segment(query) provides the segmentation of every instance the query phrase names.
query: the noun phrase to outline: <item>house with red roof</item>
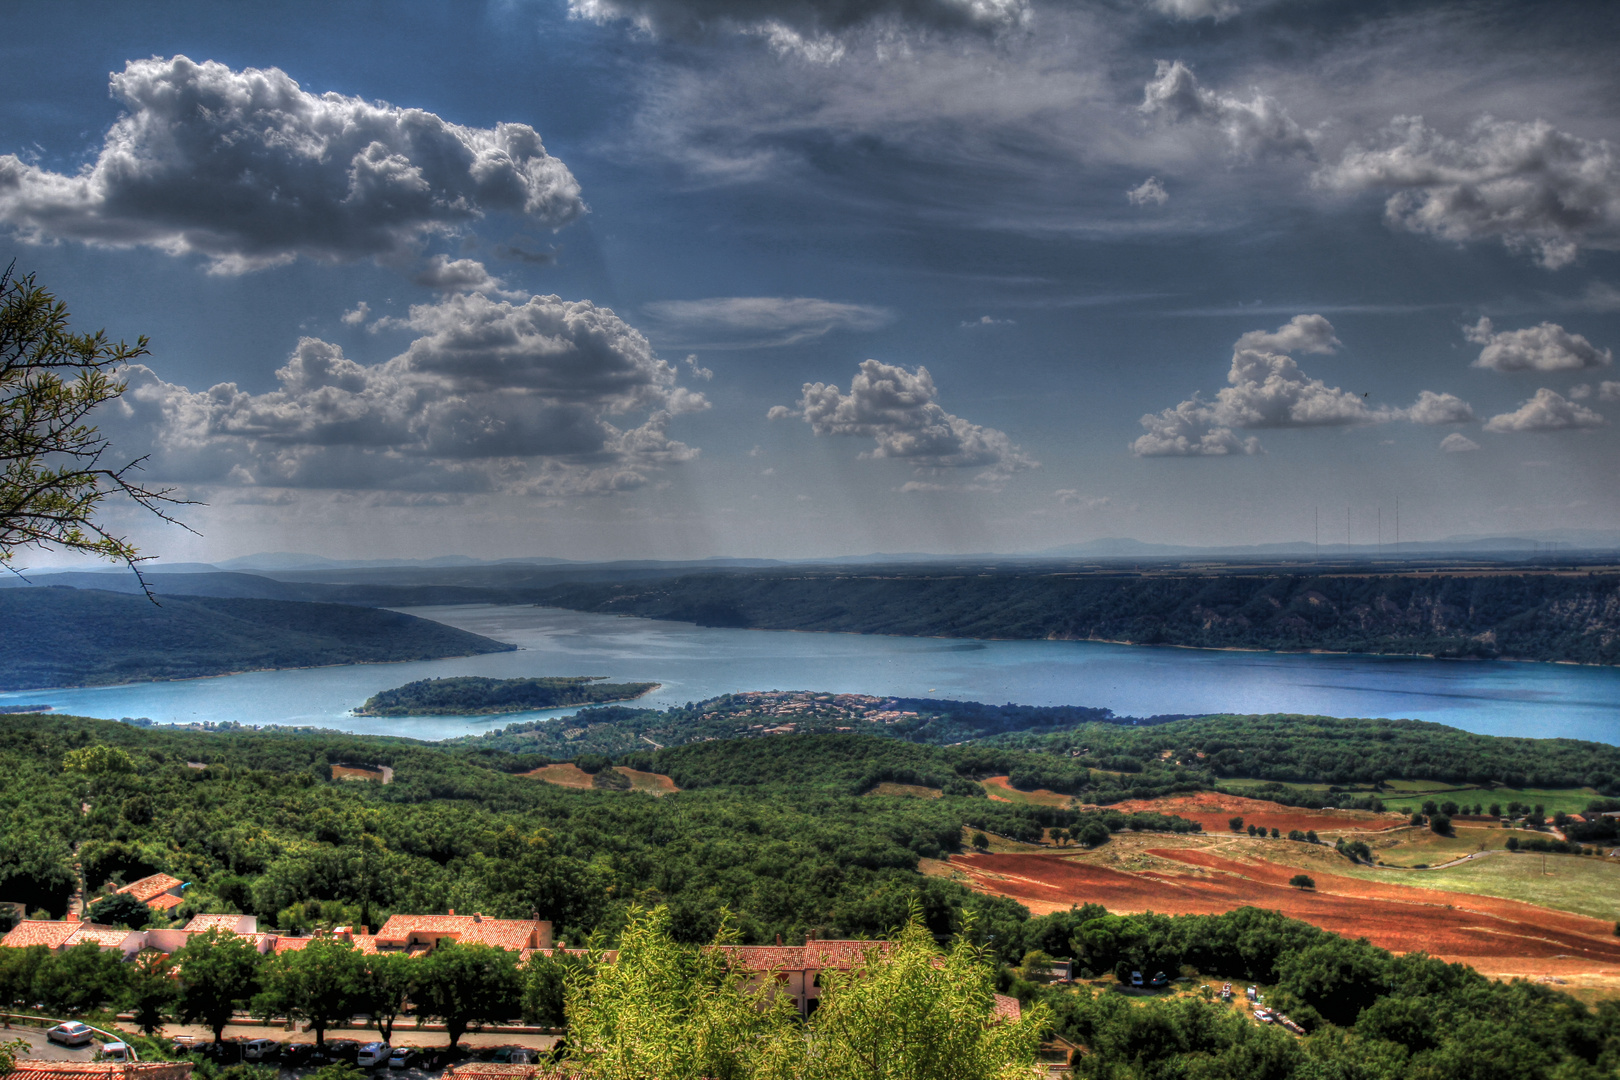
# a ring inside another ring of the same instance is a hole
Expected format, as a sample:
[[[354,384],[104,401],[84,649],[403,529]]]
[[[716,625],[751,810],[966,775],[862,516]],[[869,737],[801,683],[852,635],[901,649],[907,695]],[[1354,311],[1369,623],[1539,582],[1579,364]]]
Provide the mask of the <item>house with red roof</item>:
[[[181,904],[184,882],[167,874],[159,873],[138,880],[122,887],[116,891],[121,894],[129,895],[145,904],[154,911],[169,911]]]
[[[134,956],[144,946],[145,936],[142,932],[120,929],[82,921],[75,915],[70,915],[62,921],[24,919],[0,940],[0,947],[25,948],[42,945],[53,951],[63,951],[83,943],[94,943],[105,949],[116,949],[122,951],[126,958]]]
[[[479,913],[457,916],[452,908],[447,915],[392,915],[374,935],[373,943],[376,951],[404,951],[413,956],[424,955],[442,942],[480,943],[511,950],[527,955],[532,949],[552,949],[552,924],[535,916],[529,919],[495,919]]]

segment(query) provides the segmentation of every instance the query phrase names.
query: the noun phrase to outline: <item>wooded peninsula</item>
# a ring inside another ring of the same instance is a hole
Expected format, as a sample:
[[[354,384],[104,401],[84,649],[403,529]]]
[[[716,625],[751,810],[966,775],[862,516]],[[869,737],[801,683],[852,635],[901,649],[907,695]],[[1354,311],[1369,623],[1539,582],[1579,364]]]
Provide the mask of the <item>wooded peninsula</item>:
[[[360,716],[488,715],[514,713],[635,699],[659,687],[657,682],[607,683],[599,676],[501,679],[467,676],[419,680],[374,695],[353,713]]]

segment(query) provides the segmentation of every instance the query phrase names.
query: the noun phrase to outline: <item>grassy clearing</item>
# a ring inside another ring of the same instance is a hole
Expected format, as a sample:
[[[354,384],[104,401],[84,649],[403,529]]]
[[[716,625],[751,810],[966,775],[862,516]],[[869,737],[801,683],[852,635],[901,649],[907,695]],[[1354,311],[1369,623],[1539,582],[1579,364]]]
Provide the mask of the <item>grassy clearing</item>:
[[[927,786],[887,782],[882,782],[862,794],[869,796],[907,797],[933,799],[942,798],[942,789]]]
[[[1024,805],[1044,805],[1066,807],[1073,802],[1073,797],[1042,789],[1026,792],[1012,787],[1007,776],[989,777],[982,782],[990,798]]]
[[[1592,788],[1563,789],[1491,788],[1470,787],[1434,789],[1418,792],[1389,793],[1384,796],[1386,808],[1412,812],[1419,809],[1424,801],[1432,799],[1437,802],[1453,801],[1462,804],[1481,804],[1488,808],[1490,804],[1497,803],[1504,807],[1513,801],[1531,805],[1541,804],[1549,816],[1556,812],[1579,813],[1599,794]]]
[[[674,793],[680,791],[671,778],[665,775],[637,770],[621,766],[614,766],[616,771],[626,776],[631,780],[632,790],[639,791],[658,796]]]
[[[1430,888],[1512,899],[1607,920],[1620,920],[1620,859],[1564,855],[1542,855],[1534,853],[1513,853],[1478,859],[1444,869],[1398,875],[1399,882]]]
[[[1442,836],[1425,827],[1412,827],[1396,830],[1369,841],[1376,857],[1389,865],[1404,867],[1438,864],[1481,851],[1504,849],[1507,838],[1524,833],[1491,826],[1471,827],[1455,827],[1453,836]]]
[[[1224,777],[1219,780],[1220,786],[1236,791],[1257,788],[1275,782],[1269,780],[1239,777]],[[1331,785],[1324,783],[1285,782],[1286,786],[1294,790],[1316,794],[1327,794]],[[1358,786],[1348,786],[1343,790],[1353,790],[1358,791],[1371,789]]]
[[[570,762],[547,765],[520,775],[534,778],[563,787],[590,789],[593,785],[593,779],[591,774],[586,773]]]

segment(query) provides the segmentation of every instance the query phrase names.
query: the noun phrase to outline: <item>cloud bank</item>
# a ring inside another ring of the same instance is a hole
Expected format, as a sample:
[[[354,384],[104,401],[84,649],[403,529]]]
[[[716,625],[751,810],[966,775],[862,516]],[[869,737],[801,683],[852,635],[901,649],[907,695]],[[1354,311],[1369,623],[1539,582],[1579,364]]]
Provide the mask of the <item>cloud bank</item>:
[[[927,367],[919,366],[915,371],[869,359],[861,364],[846,395],[835,384],[805,383],[796,407],[775,406],[767,413],[771,420],[797,416],[807,422],[817,436],[852,436],[873,438],[877,446],[862,457],[899,459],[923,470],[980,468],[979,479],[996,482],[1013,473],[1038,467],[1038,463],[1011,442],[1005,433],[945,412],[937,402],[937,390]]]
[[[1298,315],[1275,331],[1252,331],[1241,336],[1235,344],[1227,385],[1216,393],[1214,401],[1206,402],[1198,395],[1139,421],[1147,431],[1130,445],[1137,456],[1217,456],[1261,452],[1257,436],[1239,437],[1237,430],[1351,426],[1401,420],[1428,425],[1460,424],[1474,420],[1473,408],[1454,395],[1422,391],[1414,404],[1406,409],[1370,408],[1365,398],[1305,375],[1290,353],[1333,353],[1340,345],[1328,320],[1319,314]]]
[[[599,22],[627,20],[648,33],[689,35],[712,29],[757,33],[773,31],[802,36],[831,34],[878,21],[936,30],[993,30],[1018,24],[1028,16],[1029,0],[569,0],[569,11],[573,16]]]
[[[12,155],[0,156],[0,220],[31,242],[63,239],[116,247],[147,246],[175,255],[201,254],[215,273],[240,274],[306,257],[328,263],[406,256],[426,237],[453,232],[491,212],[508,213],[534,226],[561,227],[586,212],[578,183],[564,163],[549,155],[532,126],[507,123],[484,129],[454,125],[431,113],[333,94],[313,95],[277,68],[233,70],[222,64],[179,57],[131,61],[111,78],[111,93],[127,111],[106,134],[97,161],[75,175],[49,172]]]
[[[547,494],[597,494],[644,486],[660,467],[696,457],[697,451],[667,436],[671,416],[708,407],[706,399],[677,385],[675,367],[657,357],[644,337],[605,307],[541,295],[518,305],[465,293],[411,310],[405,323],[420,334],[402,354],[376,365],[357,364],[333,344],[306,336],[277,374],[278,389],[257,395],[226,382],[198,392],[166,382],[144,365],[130,368],[127,390],[102,426],[121,446],[146,449],[152,474],[172,481],[237,484],[257,487]],[[639,427],[615,427],[609,417],[645,414]]]
[[[1342,191],[1392,190],[1385,204],[1385,219],[1393,226],[1457,243],[1497,237],[1514,251],[1530,251],[1541,266],[1555,270],[1575,261],[1582,246],[1612,250],[1620,246],[1620,165],[1613,146],[1605,140],[1589,140],[1557,129],[1544,121],[1516,122],[1483,117],[1469,126],[1460,138],[1448,138],[1426,125],[1420,116],[1400,116],[1391,121],[1373,147],[1349,147],[1338,164],[1317,174],[1318,184]]]

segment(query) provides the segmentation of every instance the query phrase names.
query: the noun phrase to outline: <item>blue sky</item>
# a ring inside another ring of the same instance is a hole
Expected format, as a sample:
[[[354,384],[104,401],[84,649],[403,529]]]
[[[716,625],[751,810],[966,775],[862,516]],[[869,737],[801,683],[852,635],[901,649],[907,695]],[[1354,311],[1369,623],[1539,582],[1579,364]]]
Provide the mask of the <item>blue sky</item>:
[[[1369,542],[1400,500],[1403,538],[1619,526],[1620,82],[1610,55],[1620,16],[1612,4],[1336,3],[1325,0],[756,0],[533,0],[492,4],[36,5],[9,16],[0,97],[0,224],[8,254],[69,302],[81,324],[152,339],[152,352],[102,426],[119,449],[203,504],[186,512],[200,539],[118,512],[144,548],[176,560],[293,549],[337,556],[787,557],[889,551],[1027,551],[1111,535],[1180,543],[1250,543],[1322,537]]]

